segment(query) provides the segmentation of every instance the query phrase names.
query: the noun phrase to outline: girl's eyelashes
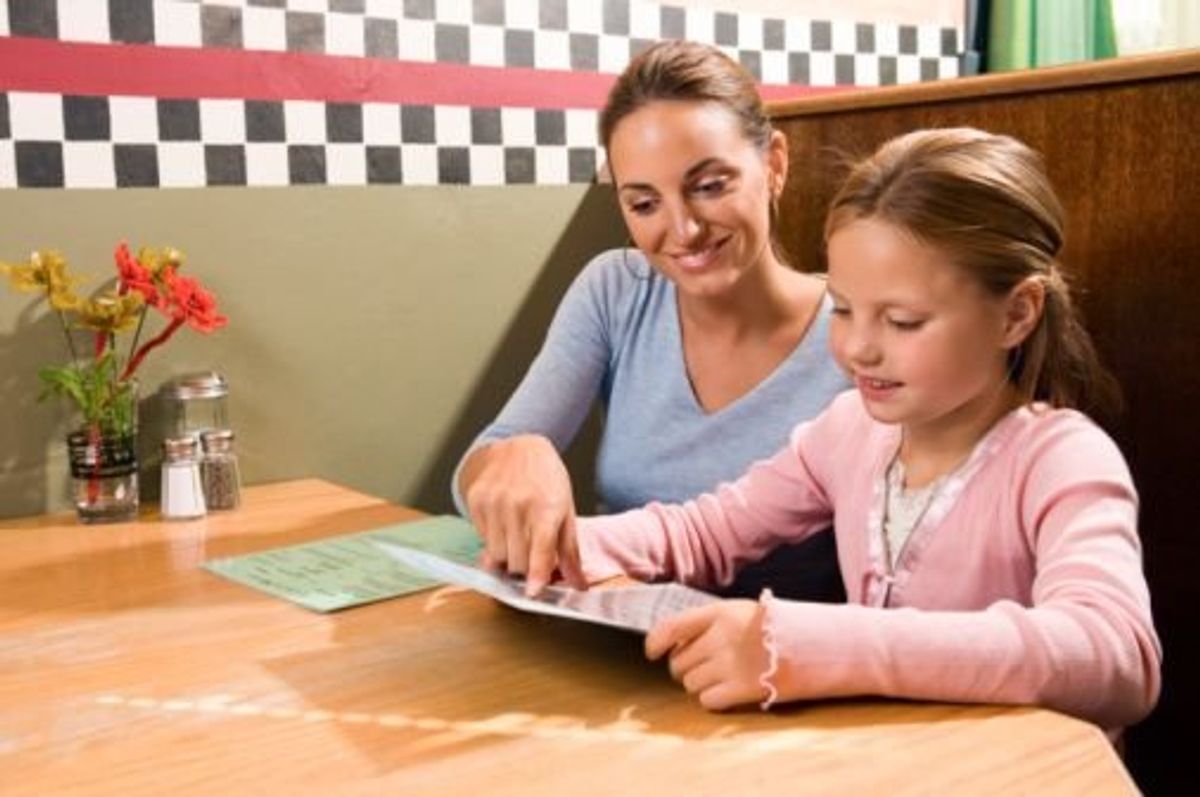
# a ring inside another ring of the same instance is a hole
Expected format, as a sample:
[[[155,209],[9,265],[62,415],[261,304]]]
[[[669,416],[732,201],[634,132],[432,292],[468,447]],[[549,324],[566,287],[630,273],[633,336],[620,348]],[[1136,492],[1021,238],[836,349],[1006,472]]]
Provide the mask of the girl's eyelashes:
[[[924,319],[910,319],[888,318],[887,321],[892,327],[900,331],[914,331],[921,328],[925,322]]]
[[[889,317],[885,316],[884,319],[888,325],[897,330],[906,332],[920,329],[924,324],[926,319],[920,318],[916,319]],[[850,318],[852,314],[850,306],[835,303],[831,309],[831,314],[836,317],[846,319]]]

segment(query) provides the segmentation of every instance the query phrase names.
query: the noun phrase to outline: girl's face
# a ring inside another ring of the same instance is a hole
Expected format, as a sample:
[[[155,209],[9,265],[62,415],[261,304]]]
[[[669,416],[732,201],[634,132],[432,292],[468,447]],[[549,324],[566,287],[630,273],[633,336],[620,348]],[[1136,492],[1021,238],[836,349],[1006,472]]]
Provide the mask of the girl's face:
[[[644,252],[652,264],[688,295],[718,296],[730,289],[747,271],[775,258],[769,245],[771,188],[781,186],[787,167],[786,140],[777,132],[765,153],[745,138],[736,115],[716,103],[657,101],[642,107],[618,122],[609,142],[609,156],[621,210],[635,245]]]
[[[870,414],[880,422],[902,424],[908,429],[945,430],[993,411],[1006,380],[1007,350],[1025,337],[1013,324],[1012,298],[993,298],[940,250],[921,243],[897,226],[873,219],[859,219],[837,230],[828,240],[829,292],[835,304],[830,345],[839,364],[852,376]]]

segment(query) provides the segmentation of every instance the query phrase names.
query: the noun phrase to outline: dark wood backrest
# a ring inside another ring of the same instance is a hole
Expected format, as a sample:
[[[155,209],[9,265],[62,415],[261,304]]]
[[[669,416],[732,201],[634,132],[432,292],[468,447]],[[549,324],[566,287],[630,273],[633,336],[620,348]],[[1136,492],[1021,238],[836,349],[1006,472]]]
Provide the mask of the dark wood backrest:
[[[1200,425],[1190,413],[1200,405],[1200,167],[1200,50],[842,94],[771,105],[771,115],[790,142],[791,170],[780,208],[780,238],[793,263],[806,268],[822,268],[821,233],[824,212],[839,180],[838,153],[861,157],[892,136],[918,128],[967,125],[1016,136],[1044,154],[1048,171],[1067,210],[1067,240],[1062,259],[1074,282],[1085,319],[1105,362],[1120,380],[1126,400],[1124,415],[1105,424],[1128,457],[1141,494],[1141,532],[1156,621],[1165,646],[1165,694],[1151,719],[1129,733],[1129,765],[1147,792],[1173,791],[1189,769],[1182,742],[1200,712],[1200,654],[1193,612],[1200,608],[1200,540],[1196,532],[1200,503]]]

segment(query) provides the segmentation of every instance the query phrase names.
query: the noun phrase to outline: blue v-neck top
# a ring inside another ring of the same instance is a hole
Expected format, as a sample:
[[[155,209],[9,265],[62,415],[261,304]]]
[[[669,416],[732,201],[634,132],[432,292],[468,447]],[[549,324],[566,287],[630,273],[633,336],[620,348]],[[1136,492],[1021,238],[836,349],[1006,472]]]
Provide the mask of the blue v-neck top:
[[[828,343],[831,302],[827,295],[815,320],[790,355],[765,379],[734,402],[712,413],[703,410],[688,380],[674,284],[654,270],[639,250],[610,250],[594,258],[577,277],[560,304],[541,349],[525,377],[493,423],[484,429],[471,448],[517,434],[534,433],[548,437],[561,452],[571,443],[595,401],[603,403],[604,423],[596,470],[596,489],[600,512],[617,512],[656,501],[676,502],[691,498],[743,473],[751,463],[777,452],[795,424],[814,416],[850,384],[829,353]],[[458,467],[453,480],[456,506],[465,510],[457,489]]]

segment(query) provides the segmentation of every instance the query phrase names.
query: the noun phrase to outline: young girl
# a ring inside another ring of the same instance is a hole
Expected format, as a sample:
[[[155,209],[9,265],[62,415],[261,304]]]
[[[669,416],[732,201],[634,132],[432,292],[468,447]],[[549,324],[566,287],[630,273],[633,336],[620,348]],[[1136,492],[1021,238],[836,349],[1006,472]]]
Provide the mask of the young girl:
[[[830,293],[835,303],[831,348],[858,388],[839,396],[824,413],[794,429],[787,447],[730,484],[681,505],[652,504],[614,517],[580,519],[576,536],[585,574],[592,583],[623,572],[643,580],[675,579],[702,586],[727,583],[738,568],[782,540],[794,541],[834,521],[841,569],[852,604],[839,606],[776,600],[766,591],[758,602],[730,600],[672,617],[653,629],[645,643],[649,658],[669,655],[672,674],[709,709],[745,703],[868,694],[930,700],[1042,705],[1113,728],[1138,721],[1152,708],[1159,690],[1160,647],[1153,627],[1136,530],[1137,496],[1125,463],[1110,437],[1073,407],[1093,396],[1104,379],[1055,261],[1062,242],[1062,211],[1034,152],[1011,138],[958,128],[917,132],[893,140],[854,169],[833,203],[826,225]]]

